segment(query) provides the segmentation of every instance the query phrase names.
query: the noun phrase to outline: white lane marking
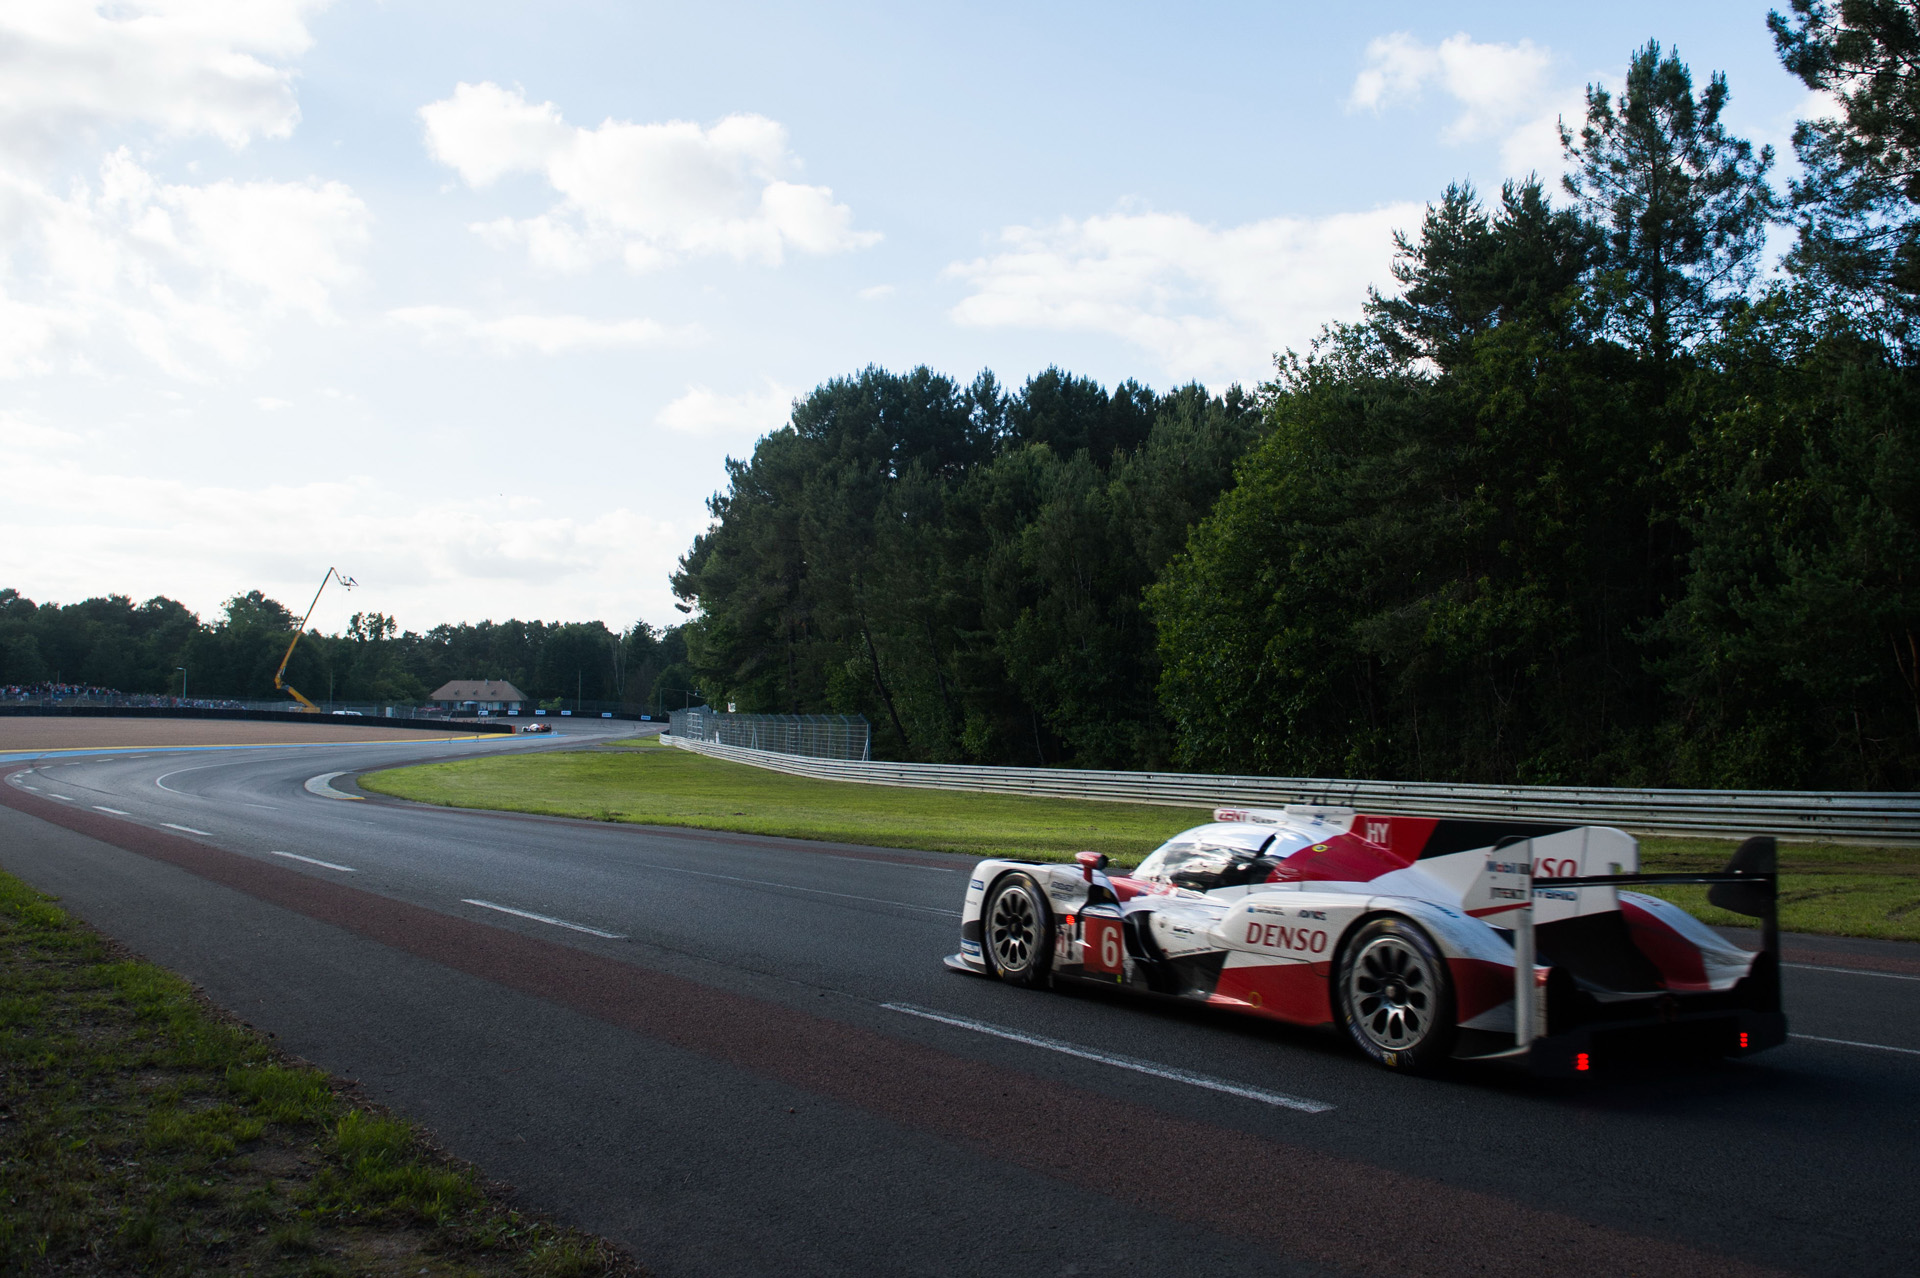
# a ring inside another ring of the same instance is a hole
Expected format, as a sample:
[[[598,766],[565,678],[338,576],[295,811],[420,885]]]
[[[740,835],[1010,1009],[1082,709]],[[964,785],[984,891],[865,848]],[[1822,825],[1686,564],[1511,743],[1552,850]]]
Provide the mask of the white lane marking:
[[[1819,964],[1784,963],[1780,966],[1800,970],[1826,972],[1912,981],[1920,981],[1920,976],[1867,970],[1836,967]]]
[[[303,788],[308,792],[320,797],[334,799],[354,801],[364,801],[361,796],[347,794],[333,788],[329,783],[336,778],[348,774],[343,770],[318,775],[306,781]]]
[[[92,805],[96,811],[117,815],[127,816],[132,814],[125,811],[100,805]]]
[[[1134,1058],[1096,1051],[1054,1039],[1026,1034],[970,1019],[950,1016],[905,1004],[888,1003],[880,1005],[885,1009],[1071,1056],[1272,1105],[1309,1113],[1329,1112],[1336,1107],[1332,1104],[1243,1085]]]
[[[69,796],[51,793],[47,796],[61,802],[75,802],[75,800]]]
[[[269,853],[275,856],[294,860],[332,870],[351,873],[357,872],[354,868],[289,852],[277,850],[273,850]]]
[[[214,837],[211,833],[182,825],[171,823],[162,823],[163,827],[203,837]]]
[[[1790,1038],[1883,1051],[1920,1056],[1920,1050],[1858,1041],[1796,1033],[1789,1033]]]
[[[38,793],[40,792],[39,788],[34,786],[28,785],[21,783],[22,788]]]
[[[879,864],[897,868],[950,874],[959,872],[957,868],[920,865],[890,860],[883,857],[859,857],[836,854],[816,853],[809,852],[803,854],[868,864]]]
[[[493,910],[523,918],[573,930],[607,939],[627,939],[621,934],[617,934],[556,918],[476,899],[461,899],[463,903]]]
[[[770,887],[891,906],[953,917],[961,917],[961,912],[884,899],[811,888],[777,882],[640,862],[645,868],[695,876]]]
[[[165,785],[164,781],[169,777],[191,771],[204,770],[200,768],[184,768],[171,771],[155,778],[154,783],[157,787],[168,792],[182,795],[188,797],[186,793]]]

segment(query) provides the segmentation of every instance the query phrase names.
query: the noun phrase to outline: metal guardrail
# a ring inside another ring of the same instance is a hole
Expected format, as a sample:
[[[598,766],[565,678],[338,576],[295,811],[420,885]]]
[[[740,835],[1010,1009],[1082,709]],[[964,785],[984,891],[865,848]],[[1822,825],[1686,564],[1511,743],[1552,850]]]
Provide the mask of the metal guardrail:
[[[871,762],[813,758],[686,738],[674,733],[665,740],[683,749],[782,772],[825,779],[899,786],[1010,793],[1204,808],[1236,804],[1273,807],[1291,803],[1332,804],[1382,814],[1523,819],[1613,826],[1637,833],[1721,835],[1769,834],[1790,839],[1920,845],[1920,792],[1730,791],[1481,785]]]
[[[670,713],[670,734],[676,738],[787,755],[846,761],[866,761],[870,752],[870,725],[863,716],[825,715],[773,715],[717,712],[702,706]]]

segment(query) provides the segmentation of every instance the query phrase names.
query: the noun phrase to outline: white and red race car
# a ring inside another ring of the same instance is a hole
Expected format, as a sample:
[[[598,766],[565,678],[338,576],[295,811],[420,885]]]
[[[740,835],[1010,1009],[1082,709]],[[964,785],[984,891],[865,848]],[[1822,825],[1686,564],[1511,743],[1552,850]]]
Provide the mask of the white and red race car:
[[[1219,809],[1213,822],[1176,835],[1129,872],[1108,874],[1106,856],[1082,852],[1073,866],[988,859],[976,866],[964,899],[961,952],[945,961],[956,970],[1032,987],[1086,980],[1305,1026],[1339,1024],[1365,1054],[1391,1069],[1426,1071],[1450,1059],[1506,1059],[1544,1074],[1577,1074],[1611,1061],[1656,1054],[1747,1054],[1784,1042],[1777,937],[1777,860],[1772,838],[1750,838],[1719,875],[1640,875],[1636,840],[1618,829],[1481,819],[1367,815],[1345,808],[1296,805],[1277,810]],[[1738,947],[1668,901],[1621,888],[1670,883],[1706,883],[1714,905],[1761,919],[1764,940],[1758,953]]]

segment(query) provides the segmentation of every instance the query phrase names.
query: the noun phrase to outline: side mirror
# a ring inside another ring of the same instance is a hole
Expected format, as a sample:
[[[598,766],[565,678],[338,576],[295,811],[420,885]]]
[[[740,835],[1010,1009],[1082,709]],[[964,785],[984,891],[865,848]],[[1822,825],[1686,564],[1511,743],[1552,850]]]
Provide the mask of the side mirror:
[[[1082,851],[1076,854],[1076,861],[1081,866],[1085,880],[1091,884],[1095,871],[1105,870],[1109,863],[1108,855],[1091,851]]]

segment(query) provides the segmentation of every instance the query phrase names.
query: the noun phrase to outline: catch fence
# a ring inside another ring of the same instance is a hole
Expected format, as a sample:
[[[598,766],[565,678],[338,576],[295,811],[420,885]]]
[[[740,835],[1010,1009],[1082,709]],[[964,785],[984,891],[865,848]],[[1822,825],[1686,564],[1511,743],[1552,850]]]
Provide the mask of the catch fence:
[[[771,715],[726,713],[700,708],[671,712],[669,732],[673,739],[775,754],[828,760],[864,762],[870,758],[870,725],[864,717],[836,715]]]

